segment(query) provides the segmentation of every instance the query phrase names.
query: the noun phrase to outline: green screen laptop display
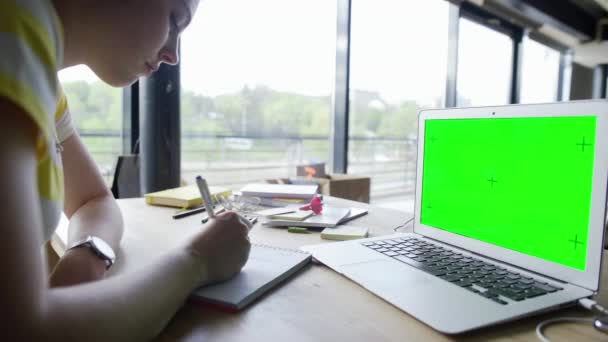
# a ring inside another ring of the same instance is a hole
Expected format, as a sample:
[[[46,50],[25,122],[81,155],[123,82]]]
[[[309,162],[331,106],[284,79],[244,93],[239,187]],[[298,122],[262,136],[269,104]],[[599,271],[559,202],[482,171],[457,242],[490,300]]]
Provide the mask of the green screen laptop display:
[[[590,216],[595,145],[596,118],[592,116],[570,117],[500,118],[474,119],[431,119],[425,121],[424,155],[422,186],[421,223],[433,227],[516,251],[580,270],[585,270]]]

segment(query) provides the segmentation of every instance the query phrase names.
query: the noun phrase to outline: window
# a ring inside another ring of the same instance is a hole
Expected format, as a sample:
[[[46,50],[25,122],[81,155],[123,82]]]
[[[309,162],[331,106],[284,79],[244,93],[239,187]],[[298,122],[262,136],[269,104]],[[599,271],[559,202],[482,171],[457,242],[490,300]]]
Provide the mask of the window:
[[[352,6],[351,39],[350,100],[348,173],[372,176],[371,202],[377,203],[409,198],[412,208],[415,182],[415,164],[417,125],[417,114],[420,109],[442,107],[444,103],[447,62],[448,32],[448,2],[441,0],[421,0],[417,1],[383,0],[372,1],[354,0]]]
[[[122,89],[112,87],[105,84],[88,68],[84,66],[78,66],[59,71],[59,78],[65,93],[72,116],[73,122],[84,144],[97,164],[104,179],[109,186],[112,182],[114,166],[118,156],[122,151],[121,131],[122,127]]]
[[[557,100],[558,92],[558,80],[560,64],[560,53],[557,51],[526,37],[523,43],[523,60],[521,90],[521,103],[548,102],[553,102]]]
[[[336,1],[320,0],[204,0],[201,4],[192,24],[182,37],[182,60],[181,69],[182,91],[181,105],[182,121],[182,178],[190,183],[197,173],[203,173],[211,184],[237,189],[246,183],[272,178],[294,176],[298,164],[329,160],[329,139],[336,37]]]
[[[459,27],[458,71],[457,80],[457,106],[464,106],[503,105],[510,103],[510,95],[512,71],[513,43],[510,37],[497,31],[473,22],[461,17]]]

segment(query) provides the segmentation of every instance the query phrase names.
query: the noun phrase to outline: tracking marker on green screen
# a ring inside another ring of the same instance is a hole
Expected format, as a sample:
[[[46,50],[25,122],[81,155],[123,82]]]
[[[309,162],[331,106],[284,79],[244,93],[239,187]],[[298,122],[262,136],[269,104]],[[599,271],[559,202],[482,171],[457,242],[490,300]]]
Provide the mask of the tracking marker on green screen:
[[[422,188],[421,223],[430,226],[475,239],[581,270],[585,270],[595,148],[596,118],[591,116],[551,117],[426,120]]]

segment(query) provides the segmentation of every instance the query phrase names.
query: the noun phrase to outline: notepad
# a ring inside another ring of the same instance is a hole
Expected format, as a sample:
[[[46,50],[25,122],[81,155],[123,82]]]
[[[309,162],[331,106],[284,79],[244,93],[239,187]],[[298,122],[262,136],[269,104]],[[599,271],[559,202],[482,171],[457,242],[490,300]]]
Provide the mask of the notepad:
[[[261,210],[254,212],[255,215],[268,217],[270,216],[288,213],[291,213],[299,209],[297,207],[295,208],[281,207],[282,208],[274,208]]]
[[[311,227],[323,228],[324,227],[336,227],[350,212],[349,208],[326,207],[323,208],[322,214],[318,215],[313,215],[302,221],[285,220],[277,219],[266,220],[263,225],[272,226],[288,226]]]
[[[308,218],[314,214],[312,211],[297,210],[292,212],[286,213],[276,214],[268,216],[271,219],[281,220],[298,221],[302,221]]]
[[[369,229],[367,227],[359,226],[339,226],[335,228],[325,228],[321,233],[321,238],[328,240],[339,240],[337,241],[358,239],[367,237]]]
[[[203,203],[200,192],[197,186],[195,184],[147,194],[145,196],[146,202],[149,204],[175,207],[182,208],[189,208],[200,205]],[[209,186],[211,195],[214,200],[218,194],[225,196],[229,196],[232,192],[229,190],[224,188]]]
[[[311,261],[311,255],[303,251],[279,248],[265,245],[253,244],[250,253],[247,263],[241,272],[233,278],[225,282],[199,288],[190,296],[190,300],[197,303],[206,304],[228,311],[236,312],[241,310],[265,293],[301,269]]]

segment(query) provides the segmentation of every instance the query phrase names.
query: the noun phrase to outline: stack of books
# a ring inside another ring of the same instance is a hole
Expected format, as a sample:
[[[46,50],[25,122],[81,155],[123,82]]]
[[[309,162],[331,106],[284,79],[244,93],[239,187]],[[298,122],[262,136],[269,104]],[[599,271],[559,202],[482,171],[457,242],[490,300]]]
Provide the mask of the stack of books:
[[[247,185],[240,190],[242,196],[259,198],[261,206],[282,207],[290,205],[308,203],[317,193],[318,189],[318,185],[302,185],[280,184],[254,183]]]

